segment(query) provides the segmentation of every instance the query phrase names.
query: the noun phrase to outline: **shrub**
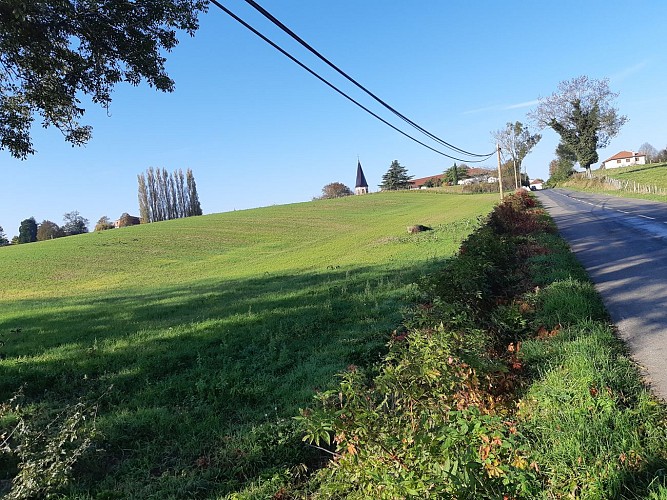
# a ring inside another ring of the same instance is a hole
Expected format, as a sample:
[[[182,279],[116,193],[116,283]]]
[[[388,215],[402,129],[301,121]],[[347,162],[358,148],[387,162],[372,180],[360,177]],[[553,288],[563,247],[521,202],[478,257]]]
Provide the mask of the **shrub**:
[[[339,388],[319,394],[319,409],[304,412],[300,420],[305,430],[305,440],[318,445],[333,445],[334,465],[318,473],[319,493],[326,497],[394,499],[414,496],[422,498],[502,498],[503,494],[527,496],[535,492],[538,485],[530,456],[524,447],[525,441],[513,422],[497,410],[503,399],[488,392],[487,388],[495,386],[494,363],[475,354],[477,369],[465,360],[472,355],[466,348],[466,337],[441,327],[434,330],[413,331],[405,338],[392,342],[389,355],[378,375],[371,378],[365,371],[352,367],[344,374]]]
[[[57,415],[45,415],[19,403],[23,396],[20,392],[10,400],[0,406],[0,454],[5,455],[6,465],[13,469],[12,474],[11,488],[6,494],[7,499],[39,498],[50,497],[64,488],[69,482],[73,466],[91,445],[95,430],[95,416],[97,412],[97,403],[91,404],[81,401],[67,406]]]

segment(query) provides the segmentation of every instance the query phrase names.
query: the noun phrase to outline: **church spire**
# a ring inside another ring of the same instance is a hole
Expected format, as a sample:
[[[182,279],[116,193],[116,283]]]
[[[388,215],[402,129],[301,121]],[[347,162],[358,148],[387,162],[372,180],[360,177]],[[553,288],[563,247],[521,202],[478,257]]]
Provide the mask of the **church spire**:
[[[368,186],[359,158],[358,160],[358,164],[356,177],[355,190],[355,194],[359,195],[368,193]]]

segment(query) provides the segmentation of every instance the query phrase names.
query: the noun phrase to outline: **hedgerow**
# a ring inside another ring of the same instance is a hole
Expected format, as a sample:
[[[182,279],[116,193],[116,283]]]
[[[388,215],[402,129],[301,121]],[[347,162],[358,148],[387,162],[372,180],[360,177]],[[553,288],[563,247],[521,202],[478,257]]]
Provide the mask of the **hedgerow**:
[[[667,455],[662,445],[667,437],[664,408],[652,399],[610,328],[601,301],[562,241],[556,238],[553,224],[528,192],[519,191],[498,205],[479,229],[462,244],[459,254],[423,283],[423,300],[393,334],[383,363],[369,367],[349,366],[334,389],[318,394],[313,408],[303,410],[297,419],[307,443],[329,457],[329,465],[313,474],[308,482],[281,487],[273,498],[453,498],[660,498],[664,490]],[[546,264],[562,266],[552,281],[545,281]],[[582,349],[591,354],[581,358]]]

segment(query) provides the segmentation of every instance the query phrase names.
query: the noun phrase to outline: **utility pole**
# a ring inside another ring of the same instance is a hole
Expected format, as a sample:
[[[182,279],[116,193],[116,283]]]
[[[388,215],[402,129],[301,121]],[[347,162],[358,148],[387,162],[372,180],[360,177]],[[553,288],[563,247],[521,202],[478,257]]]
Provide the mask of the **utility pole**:
[[[500,150],[501,152],[500,146],[501,145],[497,144],[497,148],[498,170],[498,177],[499,181],[500,197],[502,201],[504,197],[503,192],[502,172],[501,171],[501,157]]]

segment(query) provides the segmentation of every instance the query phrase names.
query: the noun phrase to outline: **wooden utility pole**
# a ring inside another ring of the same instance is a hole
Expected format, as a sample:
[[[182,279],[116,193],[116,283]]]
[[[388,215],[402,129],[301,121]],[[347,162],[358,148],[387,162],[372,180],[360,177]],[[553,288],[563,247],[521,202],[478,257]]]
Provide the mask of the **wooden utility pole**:
[[[499,181],[500,197],[502,201],[504,197],[503,190],[502,174],[501,169],[501,159],[500,148],[499,144],[497,144],[497,148],[498,168],[498,177]]]

